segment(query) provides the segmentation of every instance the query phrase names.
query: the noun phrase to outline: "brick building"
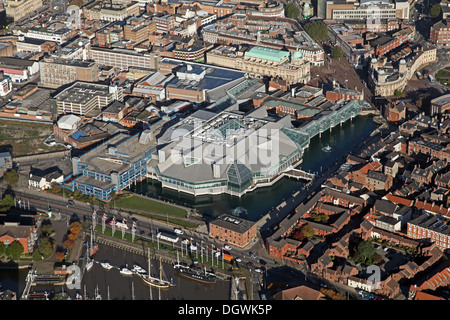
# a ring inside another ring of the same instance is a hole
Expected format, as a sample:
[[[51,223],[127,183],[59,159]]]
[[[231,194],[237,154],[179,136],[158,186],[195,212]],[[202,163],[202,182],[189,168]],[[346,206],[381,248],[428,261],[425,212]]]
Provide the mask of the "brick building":
[[[413,239],[419,240],[423,242],[434,242],[441,250],[445,252],[450,246],[450,228],[445,222],[441,220],[435,215],[428,213],[424,213],[417,218],[412,220],[408,222],[407,227],[407,236]]]
[[[450,43],[450,21],[446,20],[441,20],[433,25],[430,29],[430,40],[434,43],[439,46],[448,46]]]
[[[232,245],[242,248],[249,244],[256,239],[257,235],[257,229],[256,223],[240,218],[225,214],[220,216],[209,224],[209,236]]]
[[[21,244],[24,249],[23,253],[26,254],[33,252],[33,247],[37,239],[37,228],[33,225],[22,225],[17,222],[5,222],[0,225],[0,242],[4,243],[7,246],[15,241],[17,241]]]

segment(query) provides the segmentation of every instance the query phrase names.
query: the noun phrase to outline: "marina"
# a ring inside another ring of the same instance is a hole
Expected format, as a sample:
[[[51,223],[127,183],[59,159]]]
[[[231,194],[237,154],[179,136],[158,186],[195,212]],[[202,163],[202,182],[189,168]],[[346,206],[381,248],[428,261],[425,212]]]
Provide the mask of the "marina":
[[[160,275],[150,273],[150,278],[144,269],[135,266],[143,266],[148,262],[147,257],[120,250],[104,245],[99,245],[99,249],[93,260],[93,265],[89,272],[84,272],[79,289],[69,289],[60,276],[57,283],[40,282],[34,284],[31,288],[28,299],[50,300],[57,294],[63,293],[72,300],[91,300],[100,297],[104,300],[230,300],[230,281],[216,278],[216,281],[207,283],[193,280],[183,276],[169,263],[151,260],[151,270],[159,272],[159,265],[164,271],[161,285],[152,281],[152,285],[145,281],[149,279],[160,280]],[[14,291],[14,285],[19,296],[25,288],[25,280],[29,269],[19,270],[0,270],[0,281]],[[14,281],[8,280],[7,276],[15,275]],[[121,272],[125,268],[129,271]]]

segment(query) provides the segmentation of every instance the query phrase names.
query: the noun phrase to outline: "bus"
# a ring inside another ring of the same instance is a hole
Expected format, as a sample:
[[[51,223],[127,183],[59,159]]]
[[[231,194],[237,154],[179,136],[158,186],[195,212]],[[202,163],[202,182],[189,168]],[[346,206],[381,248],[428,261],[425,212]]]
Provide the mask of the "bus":
[[[434,77],[430,74],[428,75],[429,79],[430,82],[434,82]]]
[[[422,72],[418,72],[416,73],[418,78],[418,79],[422,79],[423,77],[421,73]]]

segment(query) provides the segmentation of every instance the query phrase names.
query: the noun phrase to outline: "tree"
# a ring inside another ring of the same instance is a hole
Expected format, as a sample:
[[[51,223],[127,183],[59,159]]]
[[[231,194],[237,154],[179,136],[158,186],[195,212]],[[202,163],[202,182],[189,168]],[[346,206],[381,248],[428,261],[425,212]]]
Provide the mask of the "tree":
[[[10,186],[14,186],[18,183],[19,177],[17,171],[13,169],[11,169],[6,172],[3,177],[4,177],[5,182]]]
[[[320,40],[324,41],[328,40],[328,32],[327,25],[322,21],[315,21],[311,22],[308,22],[304,27],[305,31],[310,35],[313,40]]]
[[[48,257],[53,253],[54,247],[54,240],[48,237],[43,237],[41,238],[40,239],[39,244],[36,250],[35,251],[34,258],[37,259],[37,255],[43,256],[44,258]]]
[[[301,231],[305,237],[309,238],[313,237],[315,233],[313,228],[308,224],[304,225],[301,229]]]
[[[5,253],[6,249],[6,245],[2,242],[0,242],[0,256],[1,256]]]
[[[9,209],[15,205],[15,203],[13,197],[11,195],[7,194],[2,200],[1,203],[2,208],[3,206],[4,211],[8,211]]]
[[[65,253],[63,251],[60,251],[56,252],[56,259],[60,261],[64,260],[65,256]]]
[[[331,57],[334,59],[339,59],[343,57],[343,52],[342,48],[338,46],[334,46],[331,52]]]
[[[301,230],[295,230],[292,235],[291,237],[296,240],[301,241],[302,241],[306,238],[304,234],[303,234]]]
[[[48,237],[53,235],[54,233],[54,231],[51,224],[46,224],[41,226],[41,232],[44,237]]]
[[[439,3],[438,3],[431,5],[429,8],[429,12],[432,17],[435,18],[439,17],[439,16],[441,13],[441,8]]]
[[[14,260],[16,260],[21,256],[24,251],[24,249],[22,245],[19,241],[16,240],[14,241],[6,247],[5,254],[10,257]]]
[[[376,252],[375,253],[375,249],[373,243],[369,241],[362,241],[358,244],[357,249],[357,250],[362,261],[362,262],[371,261]]]
[[[395,95],[395,96],[399,98],[403,96],[403,92],[401,90],[397,89],[397,91],[396,89],[394,93]]]
[[[300,11],[295,2],[290,2],[285,8],[285,16],[292,19],[296,19],[299,16],[300,12]]]
[[[66,239],[63,243],[63,248],[70,249],[74,247],[74,241],[69,239]]]

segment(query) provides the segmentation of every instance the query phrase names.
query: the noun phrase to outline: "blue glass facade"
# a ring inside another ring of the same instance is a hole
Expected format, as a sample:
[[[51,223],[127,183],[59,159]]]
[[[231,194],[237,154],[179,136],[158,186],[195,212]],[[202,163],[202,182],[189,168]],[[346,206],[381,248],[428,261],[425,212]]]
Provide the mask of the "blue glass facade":
[[[105,146],[109,146],[110,142],[113,138],[105,142],[101,145],[88,152],[97,153],[96,149],[103,147],[98,156],[94,156],[94,158],[105,158],[109,155],[115,156],[114,160],[104,160],[105,166],[98,165],[89,167],[89,163],[84,163],[82,159],[75,165],[78,173],[77,177],[72,182],[72,191],[78,190],[82,194],[95,197],[100,200],[109,200],[111,196],[111,192],[118,192],[133,184],[138,180],[143,179],[147,173],[147,163],[157,148],[152,145],[147,146],[149,150],[145,150],[146,146],[143,145],[139,151],[143,151],[141,157],[136,157],[133,153],[137,143],[136,136],[129,136],[129,138],[123,141],[115,147],[121,146],[121,152],[105,152]],[[120,163],[121,171],[106,169],[109,163],[113,162]],[[129,150],[131,155],[126,154],[123,150]],[[94,171],[92,167],[99,169]]]

